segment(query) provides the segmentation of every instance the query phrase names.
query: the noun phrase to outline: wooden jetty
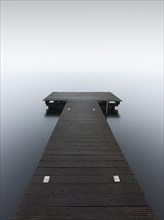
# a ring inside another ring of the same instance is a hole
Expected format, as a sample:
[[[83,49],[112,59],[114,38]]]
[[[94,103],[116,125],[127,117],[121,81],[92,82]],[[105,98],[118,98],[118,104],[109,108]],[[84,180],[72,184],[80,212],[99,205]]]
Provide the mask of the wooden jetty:
[[[148,220],[156,219],[151,209],[147,203],[141,190],[125,158],[118,145],[101,109],[105,102],[106,114],[111,106],[112,110],[122,101],[111,93],[53,93],[43,100],[49,108],[54,110],[63,105],[63,109],[58,122],[54,129],[34,174],[16,213],[13,220],[46,220],[50,219],[57,220]]]

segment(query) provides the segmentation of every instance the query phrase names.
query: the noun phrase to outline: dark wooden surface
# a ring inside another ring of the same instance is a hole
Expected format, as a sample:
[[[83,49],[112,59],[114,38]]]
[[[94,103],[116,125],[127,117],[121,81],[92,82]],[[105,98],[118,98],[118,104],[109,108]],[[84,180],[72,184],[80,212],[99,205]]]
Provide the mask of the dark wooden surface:
[[[108,101],[106,100],[113,101],[120,101],[118,102],[122,101],[116,96],[113,93],[109,92],[53,92],[45,98],[44,101],[61,100],[89,100],[104,101]]]
[[[69,100],[66,104],[55,128],[50,138],[43,155],[15,215],[14,220],[38,219],[69,220],[118,220],[149,220],[155,219],[151,209],[148,205],[140,188],[125,158],[122,153],[102,112],[96,100]],[[113,175],[119,175],[121,182],[116,183],[113,179]],[[50,183],[43,183],[44,176],[50,176]]]

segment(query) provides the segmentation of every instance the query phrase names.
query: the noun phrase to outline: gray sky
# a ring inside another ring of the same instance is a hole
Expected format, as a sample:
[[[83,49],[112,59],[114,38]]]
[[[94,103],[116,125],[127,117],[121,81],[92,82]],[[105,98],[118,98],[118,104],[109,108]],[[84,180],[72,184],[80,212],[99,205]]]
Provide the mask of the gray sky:
[[[37,81],[37,77],[44,79],[51,77],[56,80],[56,89],[68,90],[59,83],[66,83],[68,80],[75,79],[77,89],[82,89],[81,82],[85,83],[87,81],[101,83],[103,89],[103,83],[102,78],[112,82],[118,81],[127,78],[135,79],[140,77],[151,80],[155,79],[160,80],[162,79],[162,13],[162,1],[78,1],[16,1],[1,1],[2,23],[1,31],[2,40],[2,84],[4,78],[15,78],[21,80],[22,74],[26,77],[32,75]],[[87,85],[85,90],[88,90]]]

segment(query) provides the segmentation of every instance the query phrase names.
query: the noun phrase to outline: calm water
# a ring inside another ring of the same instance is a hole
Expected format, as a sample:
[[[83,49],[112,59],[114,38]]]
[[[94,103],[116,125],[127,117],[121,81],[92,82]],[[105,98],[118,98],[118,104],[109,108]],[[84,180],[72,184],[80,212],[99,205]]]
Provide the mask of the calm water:
[[[23,91],[21,86],[13,90],[12,94],[14,98],[11,101],[11,93],[4,87],[2,97],[2,148],[1,152],[2,156],[1,164],[2,192],[2,207],[1,220],[8,220],[14,213],[32,176],[52,131],[58,120],[58,117],[45,115],[46,111],[46,107],[42,99],[50,93],[49,88],[40,89],[34,90],[24,91],[24,95],[19,92]],[[137,84],[127,88],[113,88],[115,94],[123,100],[118,109],[119,113],[119,117],[108,117],[108,121],[113,131],[116,138],[145,194],[147,201],[153,209],[158,217],[163,220],[162,210],[163,188],[163,154],[162,99],[162,88],[158,83],[154,84],[153,91],[151,86],[140,83],[140,91]]]

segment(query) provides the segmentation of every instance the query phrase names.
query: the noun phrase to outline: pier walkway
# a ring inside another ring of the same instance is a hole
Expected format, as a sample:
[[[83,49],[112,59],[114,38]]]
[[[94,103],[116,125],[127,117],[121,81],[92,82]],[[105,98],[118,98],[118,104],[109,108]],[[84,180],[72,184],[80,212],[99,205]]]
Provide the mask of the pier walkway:
[[[106,103],[115,102],[117,106],[121,100],[114,96],[103,94],[98,95],[92,93],[90,97],[85,94],[80,96],[76,94],[75,96],[64,94],[56,96],[56,93],[54,93],[44,100],[48,106],[52,103],[59,101],[66,101],[64,108],[50,138],[40,161],[16,213],[13,219],[16,220],[77,220],[151,220],[155,219],[151,209],[147,203],[141,190],[121,150],[117,143],[101,109],[97,101],[106,101]]]

